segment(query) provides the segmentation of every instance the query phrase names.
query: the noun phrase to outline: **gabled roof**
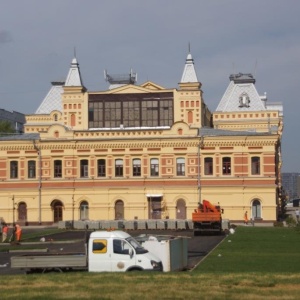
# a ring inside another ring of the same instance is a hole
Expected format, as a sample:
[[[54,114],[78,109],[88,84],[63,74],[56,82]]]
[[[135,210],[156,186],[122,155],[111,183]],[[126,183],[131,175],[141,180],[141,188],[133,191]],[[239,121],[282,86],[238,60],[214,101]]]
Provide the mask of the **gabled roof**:
[[[165,88],[161,86],[150,81],[148,81],[144,83],[139,86],[152,90],[164,90]]]
[[[65,86],[83,86],[83,82],[82,81],[80,72],[79,65],[76,58],[73,58],[72,63],[71,61],[71,66],[69,70],[65,84]]]
[[[218,112],[246,111],[258,111],[267,110],[265,103],[267,97],[263,98],[259,95],[254,84],[255,80],[251,74],[246,74],[238,73],[230,76],[230,82],[216,110]],[[247,103],[242,103],[244,98],[247,98]]]
[[[63,88],[64,82],[62,81],[55,81],[57,82],[52,82],[52,86],[50,90],[35,113],[36,114],[50,114],[53,110],[62,111],[61,95],[63,92]]]
[[[153,92],[153,93],[161,91],[162,92],[168,92],[171,90],[167,90],[158,86],[153,83],[152,82],[150,86],[150,82],[148,82],[149,86],[144,87],[144,85],[141,85],[141,86],[129,84],[130,85],[124,85],[120,87],[116,88],[112,90],[108,90],[106,93],[110,94],[114,94],[133,93],[149,93]]]
[[[180,83],[195,83],[199,82],[197,78],[196,72],[194,66],[194,61],[191,54],[189,53],[187,56],[182,77]]]

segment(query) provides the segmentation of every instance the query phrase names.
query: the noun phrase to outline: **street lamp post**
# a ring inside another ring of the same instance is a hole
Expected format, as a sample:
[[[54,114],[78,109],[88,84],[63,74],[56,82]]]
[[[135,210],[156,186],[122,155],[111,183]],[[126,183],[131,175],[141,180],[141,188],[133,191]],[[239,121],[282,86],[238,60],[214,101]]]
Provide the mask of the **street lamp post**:
[[[12,198],[13,206],[12,212],[13,214],[13,225],[15,222],[15,203],[14,194]]]

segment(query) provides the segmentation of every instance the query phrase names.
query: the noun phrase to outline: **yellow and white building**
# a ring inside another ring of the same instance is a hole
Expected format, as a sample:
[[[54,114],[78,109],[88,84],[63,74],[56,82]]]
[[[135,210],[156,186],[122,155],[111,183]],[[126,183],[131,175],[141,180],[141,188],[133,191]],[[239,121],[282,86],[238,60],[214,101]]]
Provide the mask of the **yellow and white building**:
[[[193,58],[189,52],[178,88],[166,89],[151,81],[136,85],[136,74],[132,72],[125,77],[105,75],[111,85],[107,91],[89,91],[84,87],[77,59],[73,59],[66,80],[62,82],[55,82],[34,115],[26,115],[25,134],[0,138],[0,215],[7,223],[16,221],[26,224],[51,224],[63,220],[77,220],[190,219],[192,212],[203,199],[220,204],[224,210],[223,217],[232,221],[242,220],[245,212],[257,221],[272,222],[277,220],[281,186],[281,138],[283,126],[282,104],[278,103],[268,103],[266,95],[260,97],[255,87],[255,80],[251,74],[235,74],[230,76],[230,83],[215,112],[211,113],[203,100],[201,86],[196,74]]]

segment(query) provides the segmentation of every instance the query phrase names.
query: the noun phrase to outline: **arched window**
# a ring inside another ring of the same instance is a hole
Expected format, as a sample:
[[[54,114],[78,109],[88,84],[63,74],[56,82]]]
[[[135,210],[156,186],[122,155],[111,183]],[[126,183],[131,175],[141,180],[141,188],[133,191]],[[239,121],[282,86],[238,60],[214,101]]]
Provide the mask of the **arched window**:
[[[89,218],[89,206],[87,201],[82,201],[80,205],[80,220],[88,220]]]

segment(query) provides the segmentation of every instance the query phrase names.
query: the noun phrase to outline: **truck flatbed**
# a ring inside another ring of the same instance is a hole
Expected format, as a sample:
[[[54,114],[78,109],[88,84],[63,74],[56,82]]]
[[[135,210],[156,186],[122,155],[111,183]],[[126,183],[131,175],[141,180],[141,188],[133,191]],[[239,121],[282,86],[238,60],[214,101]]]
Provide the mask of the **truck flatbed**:
[[[45,253],[39,253],[34,255],[30,254],[27,254],[16,256],[11,257],[11,268],[16,268],[23,269],[29,271],[35,271],[39,270],[45,272],[43,271],[51,270],[55,269],[61,272],[66,270],[79,269],[87,269],[87,255],[84,253],[66,253],[62,254],[58,253],[59,254],[51,253],[53,254]]]

